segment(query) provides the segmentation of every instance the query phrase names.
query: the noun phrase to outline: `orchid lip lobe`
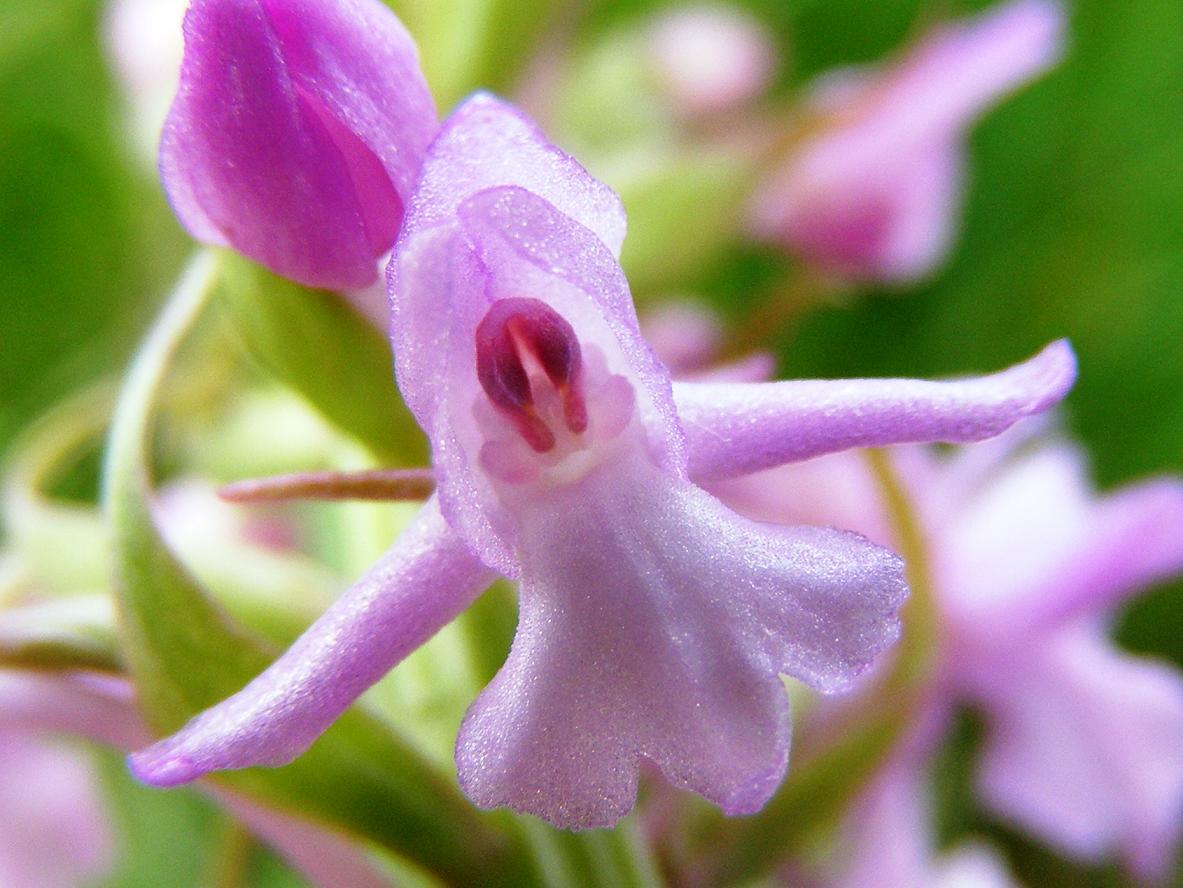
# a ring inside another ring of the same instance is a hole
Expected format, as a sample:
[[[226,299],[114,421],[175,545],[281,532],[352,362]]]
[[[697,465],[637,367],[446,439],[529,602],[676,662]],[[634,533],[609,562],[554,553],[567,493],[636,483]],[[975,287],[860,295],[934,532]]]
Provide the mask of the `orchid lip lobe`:
[[[495,301],[476,329],[475,338],[478,378],[485,393],[495,408],[510,420],[529,446],[540,454],[555,449],[556,436],[549,422],[561,421],[574,435],[582,434],[588,427],[587,408],[583,390],[581,346],[572,327],[562,316],[540,300],[528,298],[506,298]],[[553,390],[561,404],[561,418],[539,408],[545,389]]]

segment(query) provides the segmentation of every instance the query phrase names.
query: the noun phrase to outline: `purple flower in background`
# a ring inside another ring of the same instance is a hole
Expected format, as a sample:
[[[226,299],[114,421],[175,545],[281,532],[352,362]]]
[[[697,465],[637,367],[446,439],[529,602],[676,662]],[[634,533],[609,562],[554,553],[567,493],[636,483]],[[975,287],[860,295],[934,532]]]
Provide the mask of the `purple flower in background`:
[[[1065,444],[1043,445],[1016,456],[1017,447],[1030,444],[1030,433],[969,448],[947,460],[916,448],[893,452],[895,468],[906,481],[926,529],[943,641],[931,704],[935,709],[966,702],[984,712],[988,729],[977,781],[986,806],[1069,855],[1093,862],[1118,853],[1139,876],[1156,877],[1170,864],[1183,821],[1183,676],[1162,664],[1123,653],[1106,638],[1106,616],[1154,582],[1183,572],[1183,481],[1172,478],[1146,481],[1100,498],[1092,493],[1079,451]],[[886,546],[894,539],[882,499],[864,463],[845,453],[818,460],[732,481],[715,489],[732,507],[762,520],[834,522],[858,530]]]
[[[132,687],[125,679],[82,673],[39,673],[0,669],[0,762],[5,768],[5,780],[0,785],[0,813],[5,827],[0,836],[0,885],[24,888],[69,888],[94,882],[111,868],[114,844],[98,790],[97,779],[81,752],[56,741],[54,734],[127,750],[143,744],[148,735],[136,708]],[[301,817],[262,805],[240,794],[206,782],[198,787],[276,850],[317,888],[378,888],[390,883],[372,864],[364,849],[342,834]]]
[[[1018,888],[998,853],[986,846],[970,843],[937,855],[924,765],[936,738],[933,729],[940,729],[939,718],[924,719],[855,801],[842,824],[834,858],[837,865],[823,883],[829,888]]]
[[[1093,861],[1118,852],[1139,876],[1160,876],[1171,861],[1183,818],[1183,676],[1164,665],[1123,653],[1106,638],[1106,618],[1113,608],[1153,583],[1183,571],[1183,480],[1149,480],[1101,498],[1092,495],[1080,452],[1062,445],[1039,449],[1015,462],[940,516],[939,579],[947,636],[948,679],[955,692],[982,709],[990,722],[977,785],[987,805],[1070,855]]]
[[[910,282],[929,273],[949,250],[964,187],[965,131],[988,107],[1053,64],[1060,54],[1064,12],[1055,0],[1015,0],[972,20],[936,28],[895,63],[881,70],[844,69],[828,75],[813,87],[806,106],[800,139],[758,191],[750,210],[754,230],[764,239],[783,246],[820,271],[846,281]]]
[[[179,91],[170,111],[161,145],[160,170],[169,199],[183,224],[199,241],[232,247],[277,273],[309,286],[341,290],[360,289],[378,278],[378,259],[392,247],[426,148],[439,126],[434,105],[421,72],[414,43],[396,17],[379,0],[195,0],[185,17],[185,48]]]
[[[108,875],[114,863],[115,846],[97,778],[83,751],[57,739],[5,726],[5,715],[0,711],[0,764],[5,778],[0,783],[0,884],[25,888],[65,888],[94,883]]]
[[[1076,367],[1067,345],[1057,343],[1026,363],[990,377],[950,382],[899,380],[675,384],[640,335],[627,285],[617,261],[626,223],[616,195],[552,145],[514,109],[489,96],[476,96],[453,114],[430,149],[389,273],[395,311],[392,332],[400,388],[432,442],[438,492],[383,558],[333,605],[286,654],[247,688],[131,760],[138,776],[157,785],[177,785],[216,769],[285,764],[307,747],[358,695],[467,606],[500,573],[521,581],[521,620],[508,662],[469,710],[460,730],[456,756],[463,789],[481,806],[507,805],[573,829],[611,824],[632,807],[641,759],[651,759],[674,785],[698,792],[732,814],[755,812],[766,802],[785,772],[789,735],[787,702],[778,674],[788,673],[825,692],[843,690],[894,639],[904,587],[898,558],[858,536],[826,528],[769,526],[738,517],[697,485],[856,445],[985,438],[1058,401],[1071,385]]]

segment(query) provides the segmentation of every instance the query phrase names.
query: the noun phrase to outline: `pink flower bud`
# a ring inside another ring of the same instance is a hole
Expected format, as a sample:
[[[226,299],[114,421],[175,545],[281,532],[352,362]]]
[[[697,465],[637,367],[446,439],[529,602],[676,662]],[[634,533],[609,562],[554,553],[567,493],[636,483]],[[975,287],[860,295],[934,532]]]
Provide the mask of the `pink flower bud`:
[[[377,0],[195,0],[185,18],[185,48],[180,87],[165,126],[160,159],[162,178],[171,203],[186,228],[199,240],[235,249],[278,273],[309,286],[339,289],[363,288],[377,277],[377,261],[392,245],[401,224],[404,206],[438,119],[419,66],[415,45],[397,18]]]
[[[654,27],[650,37],[650,50],[659,78],[680,111],[690,118],[733,110],[759,95],[768,85],[776,63],[776,50],[773,40],[758,20],[727,6],[702,5],[675,10],[664,16]]]

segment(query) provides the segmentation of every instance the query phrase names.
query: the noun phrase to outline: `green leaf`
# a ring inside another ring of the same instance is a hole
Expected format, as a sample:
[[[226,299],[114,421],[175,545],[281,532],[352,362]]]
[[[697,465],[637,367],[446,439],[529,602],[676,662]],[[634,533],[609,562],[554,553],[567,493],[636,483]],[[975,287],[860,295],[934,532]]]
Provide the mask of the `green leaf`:
[[[310,404],[337,426],[358,439],[382,459],[396,464],[423,465],[427,457],[426,440],[403,402],[394,381],[390,348],[387,338],[361,316],[339,294],[309,289],[277,276],[233,253],[224,253],[220,304],[251,356],[267,371],[302,395]]]
[[[61,594],[95,590],[106,587],[112,570],[105,528],[97,511],[90,506],[51,499],[47,491],[75,464],[84,450],[100,439],[108,420],[114,393],[108,383],[91,386],[45,413],[17,438],[5,467],[0,505],[9,546],[31,580],[42,593]]]
[[[178,350],[209,298],[219,269],[214,257],[206,253],[193,262],[135,360],[119,400],[109,440],[105,478],[105,506],[114,538],[117,594],[126,652],[146,718],[157,732],[173,732],[197,713],[240,689],[273,660],[273,649],[235,624],[204,592],[168,551],[151,519],[148,452],[155,401]],[[280,769],[253,769],[219,775],[216,779],[271,805],[334,824],[396,852],[449,882],[464,884],[532,884],[533,877],[510,836],[493,829],[488,818],[476,814],[453,786],[385,725],[356,707],[345,715],[297,761]]]
[[[0,610],[0,662],[6,666],[61,669],[90,669],[104,671],[122,671],[124,665],[118,645],[113,606],[110,597],[104,594],[92,594]]]

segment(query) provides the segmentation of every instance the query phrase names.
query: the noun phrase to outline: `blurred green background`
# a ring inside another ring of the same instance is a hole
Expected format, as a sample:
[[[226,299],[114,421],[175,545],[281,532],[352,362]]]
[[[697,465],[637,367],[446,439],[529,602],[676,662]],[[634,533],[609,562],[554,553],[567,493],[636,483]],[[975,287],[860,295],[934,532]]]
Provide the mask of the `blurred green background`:
[[[913,291],[862,295],[845,305],[818,309],[782,342],[781,369],[788,376],[933,375],[996,369],[1028,355],[1053,338],[1069,336],[1080,354],[1081,376],[1064,418],[1093,455],[1096,477],[1106,487],[1146,474],[1183,471],[1183,4],[1176,0],[1080,0],[1070,4],[1069,55],[1055,71],[990,113],[972,132],[970,198],[953,258],[932,281]],[[1,0],[0,22],[0,452],[28,420],[80,383],[121,369],[186,253],[188,241],[171,217],[152,172],[127,141],[125,111],[99,41],[100,4],[96,0]],[[611,33],[662,5],[642,0],[602,0],[556,9],[554,4],[454,0],[441,6],[478,9],[472,33],[452,47],[436,35],[449,19],[412,0],[392,3],[424,41],[428,69],[448,69],[453,93],[482,85],[511,87],[537,29],[558,15],[577,22],[582,41]],[[985,3],[902,0],[748,0],[743,4],[776,31],[785,47],[776,90],[784,96],[827,67],[881,59],[934,14],[965,15]],[[756,249],[736,249],[680,288],[712,300],[734,318],[784,262]],[[1130,648],[1183,660],[1183,585],[1159,589],[1122,615],[1119,638]],[[1066,868],[1011,836],[1017,871],[1031,884],[1117,884],[1115,874]],[[952,765],[942,790],[955,813],[967,782]],[[953,829],[982,825],[970,814],[952,814]],[[213,817],[197,803],[178,817]],[[467,69],[448,68],[448,60],[469,59]],[[962,745],[973,744],[973,725],[966,724]],[[127,875],[121,884],[146,884]]]

